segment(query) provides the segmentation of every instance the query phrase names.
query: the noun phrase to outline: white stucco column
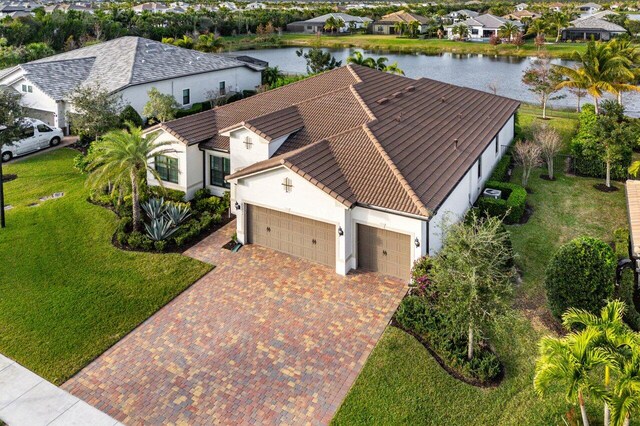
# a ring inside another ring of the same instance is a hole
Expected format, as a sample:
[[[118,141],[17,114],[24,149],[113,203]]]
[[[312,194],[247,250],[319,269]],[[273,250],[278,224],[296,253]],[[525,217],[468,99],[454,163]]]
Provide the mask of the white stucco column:
[[[54,113],[54,126],[64,129],[64,135],[69,134],[69,129],[65,127],[67,126],[66,119],[66,110],[64,101],[56,101],[56,110]]]
[[[339,222],[336,226],[336,274],[345,275],[351,269],[356,268],[350,262],[353,257],[351,252],[352,242],[354,231],[351,219],[351,209],[344,209]],[[341,228],[343,235],[339,235]]]

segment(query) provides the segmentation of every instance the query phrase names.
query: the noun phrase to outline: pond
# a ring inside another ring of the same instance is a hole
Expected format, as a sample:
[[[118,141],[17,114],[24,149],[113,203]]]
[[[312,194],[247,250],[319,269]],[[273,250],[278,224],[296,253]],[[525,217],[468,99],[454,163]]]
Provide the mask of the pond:
[[[345,64],[348,57],[356,50],[362,51],[367,56],[379,57],[384,56],[388,58],[390,63],[397,61],[399,66],[408,77],[416,78],[423,77],[494,93],[529,103],[540,103],[521,81],[523,71],[531,65],[532,58],[511,57],[468,54],[445,53],[437,55],[429,55],[418,53],[393,53],[344,48],[342,49],[324,49],[331,52],[335,58]],[[297,56],[294,47],[235,52],[235,54],[245,54],[269,62],[270,66],[278,66],[281,70],[291,73],[306,73],[306,63],[304,59]],[[635,117],[640,116],[640,93],[624,93],[623,99],[628,114]],[[577,98],[564,89],[556,95],[560,95],[561,99],[552,100],[549,105],[559,108],[576,108]],[[574,65],[572,61],[554,59],[553,64]],[[590,97],[587,102],[592,102]]]

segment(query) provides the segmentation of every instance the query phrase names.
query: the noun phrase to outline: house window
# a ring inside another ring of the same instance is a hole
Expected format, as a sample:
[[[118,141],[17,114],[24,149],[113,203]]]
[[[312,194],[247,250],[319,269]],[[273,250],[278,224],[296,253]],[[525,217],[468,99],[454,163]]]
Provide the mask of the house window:
[[[33,88],[31,85],[23,84],[21,86],[21,91],[25,93],[31,93],[33,92]]]
[[[500,134],[496,135],[495,144],[495,153],[497,154],[499,151],[499,135]]]
[[[178,159],[162,155],[160,155],[155,157],[155,169],[159,176],[161,180],[168,182],[174,183],[178,183],[178,176],[179,172],[178,165]]]
[[[472,29],[471,32],[472,35],[478,35],[479,32],[478,29]]]
[[[292,180],[288,177],[284,179],[282,185],[286,193],[290,193],[292,190],[293,187]]]
[[[219,94],[222,95],[226,95],[226,83],[225,81],[221,81],[219,84]]]
[[[182,94],[182,103],[183,105],[187,105],[191,103],[190,100],[190,89],[183,89]]]
[[[228,158],[210,155],[210,184],[214,186],[226,188],[230,188],[230,183],[226,182],[224,178],[230,174],[230,159]]]
[[[480,178],[482,177],[482,157],[479,157],[478,162],[478,171],[477,175],[479,179]]]

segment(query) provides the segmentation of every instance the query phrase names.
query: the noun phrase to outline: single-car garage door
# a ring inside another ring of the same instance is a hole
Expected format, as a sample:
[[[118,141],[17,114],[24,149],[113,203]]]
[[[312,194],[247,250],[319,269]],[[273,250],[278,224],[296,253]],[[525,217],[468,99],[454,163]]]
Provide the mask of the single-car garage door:
[[[408,235],[360,224],[357,225],[358,241],[358,267],[397,277],[405,280],[409,280],[411,264],[411,249],[410,236]]]
[[[295,256],[296,256],[335,268],[335,244],[336,234],[335,225],[330,224],[294,215],[248,204],[248,218],[247,228],[249,232],[248,242],[264,246]]]

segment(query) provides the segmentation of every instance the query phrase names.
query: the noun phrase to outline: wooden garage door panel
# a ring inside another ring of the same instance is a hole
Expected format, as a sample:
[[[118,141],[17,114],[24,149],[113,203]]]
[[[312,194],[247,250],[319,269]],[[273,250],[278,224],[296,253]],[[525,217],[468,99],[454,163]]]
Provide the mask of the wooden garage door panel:
[[[410,236],[408,235],[360,224],[359,223],[357,228],[358,238],[358,267],[394,276],[408,280],[410,273],[410,264],[411,260],[410,245]]]
[[[335,226],[330,224],[252,205],[248,205],[248,219],[247,228],[249,232],[248,242],[272,248],[279,251],[333,267],[335,267]]]

